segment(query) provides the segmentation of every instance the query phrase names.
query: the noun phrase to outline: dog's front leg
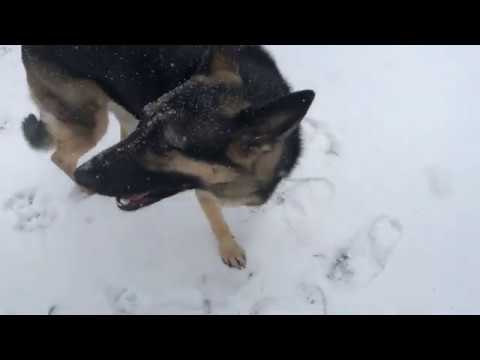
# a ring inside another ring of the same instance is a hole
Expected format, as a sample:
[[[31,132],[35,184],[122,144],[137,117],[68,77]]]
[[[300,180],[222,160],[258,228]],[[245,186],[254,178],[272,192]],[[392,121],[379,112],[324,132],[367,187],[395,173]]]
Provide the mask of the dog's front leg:
[[[219,245],[219,249],[222,260],[227,266],[242,269],[246,267],[246,257],[245,252],[236,241],[224,219],[221,211],[221,207],[215,197],[208,192],[197,190],[196,194],[200,204],[209,222],[210,226],[218,241]]]

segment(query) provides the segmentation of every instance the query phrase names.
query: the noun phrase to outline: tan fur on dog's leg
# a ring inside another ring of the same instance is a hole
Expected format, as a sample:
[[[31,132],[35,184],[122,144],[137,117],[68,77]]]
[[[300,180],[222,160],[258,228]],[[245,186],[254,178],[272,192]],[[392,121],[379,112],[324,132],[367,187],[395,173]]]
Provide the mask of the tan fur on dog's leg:
[[[135,130],[139,122],[136,118],[124,109],[123,107],[112,101],[108,105],[109,110],[113,113],[119,122],[120,126],[120,130],[121,140],[125,139]]]
[[[197,190],[196,193],[198,200],[205,214],[209,221],[210,226],[218,241],[220,254],[224,263],[230,267],[234,267],[238,269],[243,269],[246,265],[246,257],[245,252],[236,241],[222,215],[220,206],[214,196],[207,192]]]
[[[62,136],[60,136],[58,130],[56,134],[56,149],[51,158],[56,165],[73,180],[73,176],[80,158],[94,147],[106,132],[108,124],[108,114],[106,109],[100,109],[95,116],[95,128],[86,135],[82,136],[64,125],[59,125],[63,127]],[[91,193],[91,191],[80,187],[81,190],[86,193]]]
[[[74,181],[73,175],[77,166],[78,161],[83,154],[88,151],[91,147],[86,145],[86,144],[82,147],[78,148],[79,143],[77,142],[75,143],[71,143],[66,146],[65,145],[61,145],[57,147],[56,151],[52,154],[51,159],[55,164],[59,168],[68,176]],[[90,195],[94,193],[92,191],[81,186],[77,185],[80,191],[84,193]]]

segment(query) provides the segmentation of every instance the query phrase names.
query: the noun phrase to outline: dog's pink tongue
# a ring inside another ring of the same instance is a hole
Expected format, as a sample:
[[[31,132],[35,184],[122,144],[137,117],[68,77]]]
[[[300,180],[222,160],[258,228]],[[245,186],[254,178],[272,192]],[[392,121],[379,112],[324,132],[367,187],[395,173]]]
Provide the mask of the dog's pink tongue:
[[[142,202],[148,194],[148,192],[145,193],[133,195],[129,197],[119,199],[119,201],[120,205],[125,206],[131,205],[135,205]]]
[[[144,192],[146,193],[134,195],[130,197],[126,198],[131,202],[137,202],[143,200],[148,194],[148,192]]]

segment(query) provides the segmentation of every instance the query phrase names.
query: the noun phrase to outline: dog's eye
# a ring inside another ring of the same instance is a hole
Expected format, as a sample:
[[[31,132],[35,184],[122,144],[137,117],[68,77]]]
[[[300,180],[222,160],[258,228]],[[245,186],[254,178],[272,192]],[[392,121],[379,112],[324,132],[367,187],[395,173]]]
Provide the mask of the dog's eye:
[[[242,152],[246,154],[261,153],[270,152],[272,149],[272,145],[267,143],[252,141],[251,142],[243,143],[241,147]]]

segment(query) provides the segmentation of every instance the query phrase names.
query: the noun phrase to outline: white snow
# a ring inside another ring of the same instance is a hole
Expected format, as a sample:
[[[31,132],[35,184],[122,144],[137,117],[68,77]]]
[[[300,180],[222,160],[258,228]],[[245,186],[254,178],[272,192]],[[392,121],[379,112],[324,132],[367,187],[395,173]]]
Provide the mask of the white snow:
[[[78,196],[71,181],[50,162],[48,154],[30,150],[20,132],[21,120],[30,112],[38,113],[29,98],[19,46],[0,46],[0,314],[423,314],[480,314],[480,288],[478,284],[480,240],[480,140],[480,46],[269,46],[280,67],[296,90],[315,89],[317,97],[303,125],[306,151],[295,173],[285,182],[268,205],[253,211],[243,208],[225,210],[227,220],[248,255],[248,267],[244,272],[227,268],[218,257],[215,241],[192,193],[186,193],[131,214],[119,211],[113,199],[96,196],[87,198]],[[119,140],[119,125],[112,120],[107,136],[85,159]]]

